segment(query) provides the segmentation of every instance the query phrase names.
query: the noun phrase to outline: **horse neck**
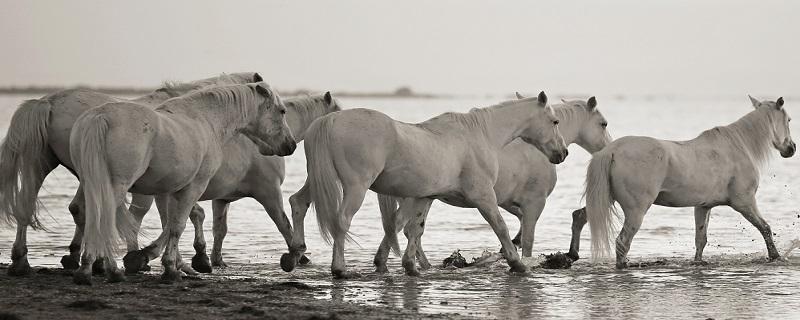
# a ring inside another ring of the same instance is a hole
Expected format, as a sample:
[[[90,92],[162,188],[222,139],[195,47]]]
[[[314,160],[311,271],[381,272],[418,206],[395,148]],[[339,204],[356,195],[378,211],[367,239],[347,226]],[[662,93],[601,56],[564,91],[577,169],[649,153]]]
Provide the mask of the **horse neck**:
[[[559,130],[564,139],[565,143],[569,145],[576,142],[584,125],[587,115],[586,109],[580,106],[562,105],[553,106],[554,113],[559,119]]]
[[[240,107],[232,104],[226,105],[209,95],[204,95],[196,97],[181,99],[171,100],[164,105],[164,108],[172,111],[178,111],[190,117],[207,122],[218,138],[226,139],[234,135],[241,129],[245,128],[248,123],[248,116],[256,114],[256,110],[240,110]]]
[[[772,131],[769,119],[764,119],[769,117],[768,113],[760,110],[754,110],[731,124],[713,129],[706,132],[723,141],[738,149],[752,161],[757,169],[762,167],[768,158],[771,144]]]
[[[520,136],[532,119],[534,114],[531,108],[537,108],[540,106],[532,106],[528,103],[517,103],[517,104],[506,106],[497,106],[484,109],[486,120],[486,126],[484,129],[486,135],[492,145],[501,148]]]

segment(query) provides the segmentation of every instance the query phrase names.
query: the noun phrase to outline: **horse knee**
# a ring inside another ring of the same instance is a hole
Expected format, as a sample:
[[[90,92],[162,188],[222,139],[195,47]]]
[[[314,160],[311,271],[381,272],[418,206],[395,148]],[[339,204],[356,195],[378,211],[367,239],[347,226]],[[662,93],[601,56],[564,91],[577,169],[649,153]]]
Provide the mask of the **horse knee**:
[[[205,217],[205,213],[203,208],[196,204],[195,204],[192,208],[190,212],[190,217],[191,221],[196,222],[200,222],[204,221]]]

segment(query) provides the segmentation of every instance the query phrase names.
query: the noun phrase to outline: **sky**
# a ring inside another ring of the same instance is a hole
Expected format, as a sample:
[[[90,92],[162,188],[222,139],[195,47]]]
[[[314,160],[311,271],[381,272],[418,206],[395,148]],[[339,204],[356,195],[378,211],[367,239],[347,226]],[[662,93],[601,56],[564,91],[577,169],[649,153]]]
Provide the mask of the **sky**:
[[[789,95],[799,93],[800,67],[800,2],[794,1],[516,1],[245,1],[26,1],[0,0],[0,86],[23,85],[96,85],[152,87],[164,80],[193,80],[226,72],[257,71],[277,89],[384,91],[407,85],[421,92],[456,94],[506,94],[513,91],[603,94],[736,95]]]

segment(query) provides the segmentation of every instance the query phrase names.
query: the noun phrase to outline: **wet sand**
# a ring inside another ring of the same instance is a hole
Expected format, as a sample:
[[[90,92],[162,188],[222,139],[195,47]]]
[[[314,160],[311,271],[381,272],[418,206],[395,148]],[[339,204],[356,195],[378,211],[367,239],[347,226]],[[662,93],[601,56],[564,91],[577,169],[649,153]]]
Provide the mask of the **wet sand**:
[[[0,297],[0,319],[145,319],[160,318],[183,319],[351,319],[413,319],[417,318],[460,319],[465,317],[454,315],[422,315],[412,310],[405,310],[387,306],[381,307],[364,305],[348,302],[336,302],[315,298],[320,294],[315,286],[296,281],[272,281],[268,279],[249,277],[227,271],[221,274],[197,276],[185,276],[182,282],[171,284],[162,284],[157,273],[129,275],[126,282],[110,284],[105,282],[103,276],[94,276],[95,283],[91,286],[77,286],[72,283],[72,272],[61,269],[35,267],[31,275],[23,277],[11,277],[7,275],[8,264],[1,264],[0,269],[0,286],[4,292]]]

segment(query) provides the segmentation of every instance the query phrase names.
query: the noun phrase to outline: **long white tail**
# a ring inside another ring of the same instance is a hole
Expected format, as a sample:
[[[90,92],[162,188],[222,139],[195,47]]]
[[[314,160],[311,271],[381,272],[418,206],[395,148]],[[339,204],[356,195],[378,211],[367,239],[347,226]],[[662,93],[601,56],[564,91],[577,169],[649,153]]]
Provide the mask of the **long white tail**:
[[[313,204],[316,214],[318,225],[323,239],[330,244],[336,236],[343,234],[348,240],[352,240],[348,231],[344,227],[344,217],[340,212],[341,204],[343,200],[343,194],[341,182],[334,164],[334,160],[331,151],[332,144],[331,133],[332,117],[323,117],[313,122],[305,134],[305,147],[306,151],[308,176]]]
[[[43,229],[38,217],[37,193],[46,174],[43,167],[47,151],[48,129],[51,104],[45,99],[38,100],[28,100],[22,103],[12,117],[7,134],[0,148],[0,223],[9,223],[24,221],[35,229]]]
[[[401,198],[382,194],[378,194],[379,209],[380,209],[383,227],[385,234],[385,236],[389,244],[392,251],[398,256],[402,254],[400,248],[397,236],[396,224],[397,224],[399,205]]]
[[[595,260],[606,257],[610,251],[614,239],[613,236],[616,228],[614,222],[617,214],[615,208],[610,179],[610,170],[613,163],[613,154],[607,150],[604,150],[594,154],[587,171],[585,196],[586,200],[586,205],[587,219],[591,230],[592,256]]]
[[[115,196],[106,155],[106,136],[108,129],[108,121],[101,115],[90,115],[77,123],[72,139],[80,139],[78,143],[78,150],[72,150],[72,160],[76,166],[83,188],[86,205],[85,210],[85,225],[83,241],[84,252],[97,257],[113,257],[125,238],[135,235],[134,225],[130,216]]]

